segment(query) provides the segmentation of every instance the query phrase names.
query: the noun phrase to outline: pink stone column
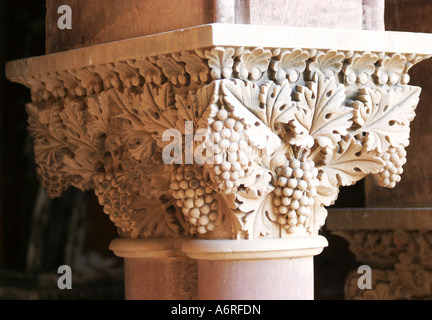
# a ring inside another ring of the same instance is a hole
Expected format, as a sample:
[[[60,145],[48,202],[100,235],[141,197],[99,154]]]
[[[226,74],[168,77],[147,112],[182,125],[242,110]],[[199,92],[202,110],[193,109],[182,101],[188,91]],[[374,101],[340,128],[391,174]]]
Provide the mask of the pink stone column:
[[[363,29],[368,30],[372,30],[385,31],[385,21],[384,17],[385,13],[385,0],[363,0]]]
[[[321,253],[323,248],[327,246],[327,240],[320,236],[303,238],[258,240],[196,240],[184,241],[183,250],[190,257],[198,260],[198,299],[203,300],[314,300],[314,278],[313,257]]]
[[[132,239],[116,239],[110,243],[110,249],[118,256],[124,258],[125,274],[125,296],[126,300],[191,300],[196,298],[197,292],[196,284],[197,270],[197,266],[196,261],[191,260],[183,253],[179,249],[181,242],[171,239],[156,239],[152,240]]]

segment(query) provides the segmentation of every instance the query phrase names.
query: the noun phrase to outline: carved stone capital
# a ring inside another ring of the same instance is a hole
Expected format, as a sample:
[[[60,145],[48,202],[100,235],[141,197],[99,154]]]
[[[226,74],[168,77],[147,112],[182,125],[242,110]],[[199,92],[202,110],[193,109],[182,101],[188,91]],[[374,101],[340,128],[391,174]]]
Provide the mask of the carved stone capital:
[[[30,132],[34,140],[38,176],[47,193],[54,198],[71,186],[84,190],[93,189],[106,213],[115,224],[122,238],[147,238],[254,239],[317,235],[327,216],[326,207],[332,205],[338,196],[339,187],[351,185],[372,173],[383,187],[393,187],[400,179],[409,141],[410,123],[414,118],[421,88],[409,85],[409,68],[432,54],[429,35],[382,32],[219,25],[211,25],[14,62],[8,65],[8,78],[30,87],[33,101],[27,105]]]

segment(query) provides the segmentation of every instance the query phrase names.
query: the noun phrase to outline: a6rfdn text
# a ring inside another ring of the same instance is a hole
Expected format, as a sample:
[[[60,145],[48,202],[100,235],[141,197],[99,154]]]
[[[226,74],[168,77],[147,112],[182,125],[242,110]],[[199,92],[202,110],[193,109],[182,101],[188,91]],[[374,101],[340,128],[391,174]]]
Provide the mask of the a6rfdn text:
[[[171,315],[194,315],[200,318],[207,314],[216,315],[261,315],[261,305],[218,305],[214,307],[206,307],[182,306],[180,303],[178,306],[172,307]]]

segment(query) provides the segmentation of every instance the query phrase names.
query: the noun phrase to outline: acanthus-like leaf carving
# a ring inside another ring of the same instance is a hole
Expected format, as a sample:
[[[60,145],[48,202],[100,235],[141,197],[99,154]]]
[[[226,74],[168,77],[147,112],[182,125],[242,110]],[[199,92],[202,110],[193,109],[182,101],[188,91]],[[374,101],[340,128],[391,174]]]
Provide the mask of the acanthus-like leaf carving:
[[[54,71],[25,80],[33,92],[34,103],[28,106],[30,129],[35,140],[38,173],[50,193],[57,196],[70,184],[82,189],[95,188],[100,202],[124,236],[141,237],[194,235],[216,237],[231,228],[237,238],[283,237],[302,232],[316,233],[325,222],[326,208],[336,200],[339,186],[351,185],[368,174],[384,174],[383,163],[391,153],[404,159],[405,153],[401,150],[409,143],[409,122],[413,119],[420,92],[418,88],[405,86],[408,68],[421,59],[416,55],[327,50],[280,48],[209,47],[149,57],[133,57],[74,70]],[[163,163],[161,154],[168,142],[164,140],[164,133],[171,128],[181,132],[184,153],[186,133],[204,132],[203,149],[213,151],[213,162],[197,164],[201,176],[191,180],[187,173],[171,187],[172,167]],[[193,132],[186,132],[186,122],[193,122]],[[174,186],[179,202],[172,201]]]
[[[214,79],[229,78],[232,76],[234,64],[234,58],[236,51],[234,48],[225,48],[217,47],[210,50],[205,50],[204,55],[208,59],[208,63],[211,69],[211,75]]]
[[[323,73],[326,77],[330,78],[334,78],[334,75],[339,73],[343,66],[343,61],[345,58],[344,54],[335,50],[330,50],[326,52],[320,52],[316,53],[313,61],[309,65],[309,70],[312,75],[316,72]]]
[[[118,123],[120,121],[118,130],[120,136],[124,137],[126,143],[132,149],[136,149],[136,152],[141,153],[148,147],[148,133],[156,141],[157,145],[163,149],[168,142],[163,141],[163,135],[166,130],[175,128],[176,114],[174,106],[175,100],[169,84],[165,84],[160,88],[155,87],[146,84],[143,88],[143,92],[141,94],[128,91],[121,92],[117,91],[113,96],[115,102],[114,107],[118,110],[115,118]]]
[[[272,62],[272,68],[275,72],[275,77],[277,82],[280,83],[287,79],[291,82],[295,82],[299,80],[300,74],[304,72],[306,68],[306,61],[309,59],[310,55],[307,51],[300,49],[296,49],[292,50],[284,50],[280,53],[280,57]]]
[[[167,79],[175,86],[181,85],[185,85],[189,82],[189,78],[186,72],[184,64],[175,60],[172,56],[166,55],[160,55],[156,63],[162,70]]]
[[[267,116],[260,106],[260,87],[254,83],[235,80],[233,81],[223,81],[221,84],[221,89],[224,96],[224,101],[236,117],[244,120],[247,125],[249,139],[253,145],[259,149],[265,149],[269,155],[278,149],[280,145],[280,138],[274,133],[270,129],[262,119],[264,119],[267,123]]]
[[[295,103],[291,98],[292,89],[291,88],[288,81],[284,81],[281,85],[276,85],[271,82],[269,82],[261,86],[260,93],[260,102],[259,109],[255,111],[255,114],[274,132],[278,131],[277,124],[288,124],[294,117],[294,113],[296,112]]]
[[[349,186],[360,180],[369,174],[376,174],[385,165],[382,159],[378,157],[376,152],[365,152],[362,145],[356,141],[353,137],[347,136],[338,143],[338,146],[330,151],[331,155],[329,162],[319,168],[326,174],[330,186]]]
[[[321,147],[326,147],[335,148],[336,144],[340,141],[341,137],[347,134],[352,124],[353,109],[344,105],[345,97],[345,89],[343,85],[337,85],[333,79],[326,79],[322,73],[317,72],[314,77],[313,81],[309,82],[304,86],[298,87],[294,95],[297,102],[298,111],[295,115],[295,119],[290,124],[291,131],[287,133],[291,136],[290,142],[295,145],[310,148],[316,143]]]
[[[242,195],[237,195],[236,200],[238,210],[233,212],[239,222],[240,230],[236,230],[239,238],[248,239],[264,238],[272,234],[275,227],[269,218],[272,213],[272,198],[271,194],[267,194],[259,198],[252,198]]]
[[[137,160],[141,159],[145,159],[149,157],[152,150],[151,146],[153,141],[151,135],[144,125],[140,118],[140,114],[137,108],[141,105],[141,101],[139,95],[126,90],[122,92],[118,90],[112,89],[111,90],[101,95],[99,99],[102,108],[108,108],[112,110],[112,117],[110,120],[110,132],[113,134],[110,136],[111,148],[116,149],[126,146],[126,147]]]
[[[134,203],[134,207],[142,209],[134,211],[136,212],[133,218],[133,222],[130,227],[129,235],[124,235],[133,238],[144,237],[142,238],[172,237],[184,236],[185,232],[180,222],[182,219],[181,215],[177,210],[170,202],[166,203],[163,203],[159,200],[149,200],[139,196]]]
[[[219,82],[213,82],[209,85],[205,86],[194,92],[188,94],[176,95],[175,99],[176,101],[176,107],[178,111],[177,116],[178,119],[176,128],[180,130],[184,135],[184,130],[186,121],[192,121],[196,129],[204,129],[208,127],[209,119],[213,118],[218,110],[217,104],[219,100]]]
[[[378,80],[379,84],[383,85],[388,83],[392,84],[396,84],[400,78],[405,68],[406,61],[406,57],[400,54],[401,53],[397,53],[390,56],[385,56],[380,62],[380,66],[376,70],[375,74]]]
[[[142,58],[144,59],[129,60],[127,63],[132,67],[138,69],[140,74],[144,77],[147,83],[154,83],[160,85],[162,84],[165,79],[163,73],[159,67],[153,62],[148,59]]]
[[[63,125],[60,117],[61,107],[58,103],[49,104],[49,106],[41,110],[40,110],[38,106],[32,103],[26,104],[26,110],[29,116],[28,119],[29,125],[28,129],[34,141],[35,149],[36,161],[45,161],[49,163],[55,161],[56,161],[57,155],[62,149],[67,148],[65,141],[65,137]]]
[[[256,48],[252,50],[247,49],[240,57],[240,61],[236,64],[235,68],[238,73],[240,78],[244,80],[256,80],[260,79],[263,74],[268,68],[270,64],[270,60],[272,56],[272,52],[270,50],[262,48]]]
[[[356,83],[362,84],[362,85],[366,84],[369,78],[375,71],[375,65],[378,60],[378,56],[370,52],[365,52],[363,53],[356,53],[349,59],[349,63],[344,67],[345,80],[348,85]]]
[[[380,153],[384,152],[391,146],[408,146],[410,132],[409,123],[415,118],[415,110],[419,101],[419,97],[421,90],[419,87],[399,87],[386,89],[376,88],[364,88],[359,91],[359,100],[353,103],[355,110],[354,122],[360,127],[352,134],[357,136],[359,140],[363,140],[367,151],[372,151],[376,150]]]
[[[204,83],[208,80],[209,76],[209,68],[203,59],[199,57],[196,53],[192,53],[187,51],[183,51],[180,57],[181,61],[185,62],[185,70],[191,75],[191,79],[193,82],[200,83],[200,82]]]
[[[125,87],[130,88],[141,85],[142,84],[142,80],[138,70],[132,67],[125,62],[115,62],[117,63],[113,63],[107,64],[108,69],[109,69],[117,73],[122,82]]]

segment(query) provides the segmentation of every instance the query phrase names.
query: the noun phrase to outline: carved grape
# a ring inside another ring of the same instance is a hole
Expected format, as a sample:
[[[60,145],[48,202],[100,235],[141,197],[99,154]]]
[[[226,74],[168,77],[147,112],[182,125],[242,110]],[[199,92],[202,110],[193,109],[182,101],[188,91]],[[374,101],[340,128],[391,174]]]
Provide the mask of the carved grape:
[[[172,175],[171,184],[171,188],[177,205],[181,210],[190,225],[190,234],[205,234],[215,230],[219,206],[217,198],[217,193],[209,187],[205,179],[202,167],[197,168],[192,165],[185,165],[177,168]]]
[[[55,197],[59,197],[68,189],[69,185],[66,180],[60,172],[61,163],[54,163],[50,166],[48,166],[43,164],[39,164],[36,169],[37,178],[40,182],[42,187],[47,195],[53,198]]]
[[[390,147],[387,152],[383,153],[381,157],[385,162],[385,166],[379,173],[374,176],[380,186],[390,188],[394,188],[398,182],[400,182],[403,171],[403,166],[407,161],[406,157],[407,153],[403,145],[398,147]]]
[[[274,191],[273,204],[273,209],[277,216],[277,222],[290,233],[294,233],[298,227],[304,227],[307,219],[310,216],[317,192],[316,188],[319,183],[318,177],[318,172],[313,161],[309,160],[301,161],[297,159],[291,159],[286,165],[278,167],[276,171],[277,176],[276,187]]]
[[[216,189],[220,190],[225,193],[235,192],[241,183],[241,179],[244,178],[251,164],[249,157],[252,151],[252,147],[248,144],[248,138],[245,124],[241,121],[236,119],[230,112],[225,109],[220,109],[217,114],[211,127],[211,132],[206,142],[207,150],[207,164],[211,167],[210,176]]]

